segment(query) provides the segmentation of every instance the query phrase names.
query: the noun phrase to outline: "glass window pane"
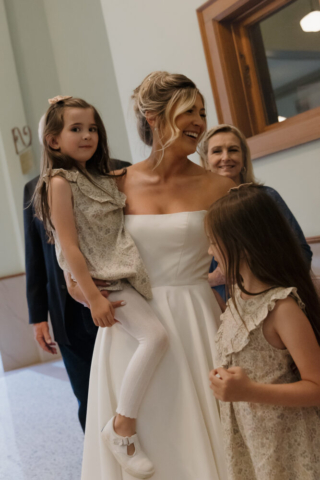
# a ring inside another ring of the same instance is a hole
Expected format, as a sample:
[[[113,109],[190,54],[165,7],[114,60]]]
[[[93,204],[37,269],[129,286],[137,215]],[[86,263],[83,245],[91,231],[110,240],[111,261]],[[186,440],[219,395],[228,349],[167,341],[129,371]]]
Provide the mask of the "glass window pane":
[[[271,124],[320,106],[320,7],[319,0],[296,0],[250,29],[250,34],[260,85],[263,95],[265,109],[266,123]],[[319,21],[319,32],[306,32],[302,30],[300,23],[301,19],[314,10],[319,12],[315,14],[316,25]]]

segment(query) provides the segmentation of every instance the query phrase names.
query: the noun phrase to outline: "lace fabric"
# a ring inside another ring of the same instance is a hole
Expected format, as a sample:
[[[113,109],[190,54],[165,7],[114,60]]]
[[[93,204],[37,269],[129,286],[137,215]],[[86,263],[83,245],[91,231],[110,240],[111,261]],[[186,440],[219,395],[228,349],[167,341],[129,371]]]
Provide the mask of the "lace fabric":
[[[285,288],[280,287],[271,290],[249,300],[243,300],[241,297],[241,292],[239,288],[235,288],[235,298],[240,315],[234,305],[230,298],[227,303],[228,308],[221,316],[222,323],[218,331],[215,339],[218,353],[218,361],[221,366],[228,366],[231,354],[239,352],[249,343],[251,334],[266,318],[269,312],[273,310],[277,301],[291,296],[295,299],[302,310],[304,309],[304,305],[299,296],[295,287]]]
[[[74,216],[78,235],[79,247],[86,260],[89,271],[92,277],[103,280],[107,280],[112,283],[108,290],[121,290],[123,286],[123,281],[127,281],[140,293],[148,299],[152,298],[151,288],[148,275],[135,244],[129,233],[125,230],[123,209],[126,202],[126,196],[118,190],[115,179],[107,176],[92,176],[92,182],[77,170],[56,169],[52,171],[52,176],[60,175],[70,183],[73,199]],[[71,273],[71,269],[65,260],[57,234],[53,231],[58,262],[61,268]]]
[[[319,407],[298,408],[242,402],[220,402],[220,408],[228,470],[230,480],[315,480],[320,478],[320,411]],[[300,380],[299,373],[295,367],[292,357],[287,349],[277,349],[269,344],[263,334],[263,324],[269,312],[273,310],[277,301],[292,296],[296,301],[300,308],[304,307],[295,287],[274,289],[249,300],[243,300],[240,295],[240,289],[235,290],[239,314],[236,310],[231,300],[229,300],[227,309],[222,316],[222,323],[216,336],[217,356],[218,364],[226,367],[241,366],[250,378],[258,383],[275,384],[293,383]]]

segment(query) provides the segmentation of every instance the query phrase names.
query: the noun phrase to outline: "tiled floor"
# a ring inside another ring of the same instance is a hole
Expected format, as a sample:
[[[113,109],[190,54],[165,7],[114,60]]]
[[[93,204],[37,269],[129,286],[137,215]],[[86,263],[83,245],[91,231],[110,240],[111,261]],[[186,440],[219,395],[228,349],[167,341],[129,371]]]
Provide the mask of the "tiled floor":
[[[5,373],[0,368],[0,480],[80,480],[83,443],[83,434],[77,416],[77,402],[74,396],[65,370],[62,361],[57,361],[38,365]]]

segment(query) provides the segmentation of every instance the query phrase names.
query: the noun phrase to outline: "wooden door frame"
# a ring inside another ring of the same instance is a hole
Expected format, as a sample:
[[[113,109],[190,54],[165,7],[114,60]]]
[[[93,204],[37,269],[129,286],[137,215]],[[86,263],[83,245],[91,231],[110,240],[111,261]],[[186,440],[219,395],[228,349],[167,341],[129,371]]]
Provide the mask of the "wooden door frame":
[[[210,0],[196,10],[198,19],[219,123],[231,124],[239,128],[245,135],[248,141],[253,159],[261,157],[305,143],[320,138],[320,107],[308,111],[271,125],[266,124],[263,101],[248,32],[248,28],[276,11],[289,5],[294,0]]]

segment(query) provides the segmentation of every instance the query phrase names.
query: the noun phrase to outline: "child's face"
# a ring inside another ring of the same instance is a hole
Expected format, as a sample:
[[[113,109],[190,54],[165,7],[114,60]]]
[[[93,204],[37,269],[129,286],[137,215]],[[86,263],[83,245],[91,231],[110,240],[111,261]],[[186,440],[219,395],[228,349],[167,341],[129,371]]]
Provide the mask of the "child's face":
[[[52,139],[51,144],[52,148],[59,150],[64,154],[67,155],[76,161],[84,167],[86,163],[94,154],[97,148],[99,139],[98,130],[94,117],[94,112],[92,108],[85,109],[66,107],[64,113],[64,127],[60,134]]]
[[[223,256],[220,249],[216,243],[213,243],[212,239],[208,251],[209,255],[214,257],[216,262],[217,262],[220,269],[223,274],[226,274],[226,268]]]

